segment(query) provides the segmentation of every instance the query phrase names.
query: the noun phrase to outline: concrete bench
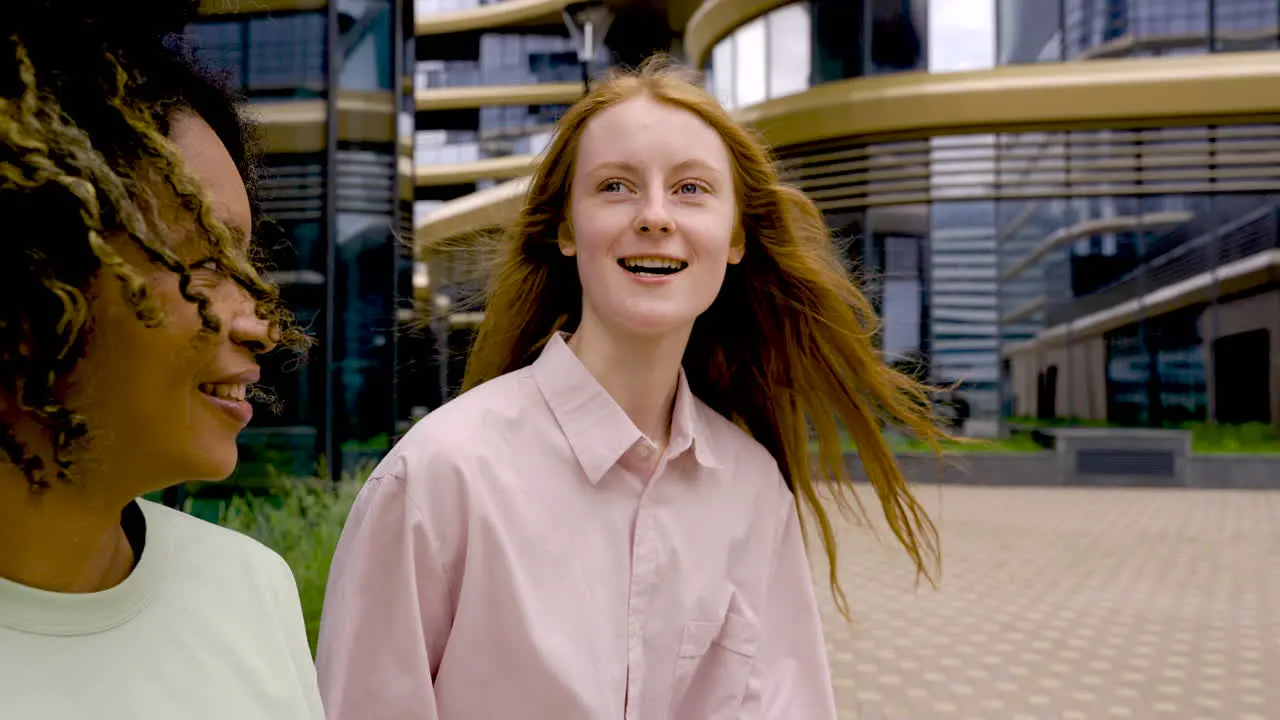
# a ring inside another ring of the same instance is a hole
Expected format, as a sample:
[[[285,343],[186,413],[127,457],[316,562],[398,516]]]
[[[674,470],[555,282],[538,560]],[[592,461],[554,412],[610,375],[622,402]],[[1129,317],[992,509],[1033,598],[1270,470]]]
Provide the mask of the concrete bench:
[[[1053,435],[1056,456],[1063,485],[1089,486],[1186,487],[1192,435],[1190,431],[1180,430],[1112,428],[1053,428],[1045,431]]]

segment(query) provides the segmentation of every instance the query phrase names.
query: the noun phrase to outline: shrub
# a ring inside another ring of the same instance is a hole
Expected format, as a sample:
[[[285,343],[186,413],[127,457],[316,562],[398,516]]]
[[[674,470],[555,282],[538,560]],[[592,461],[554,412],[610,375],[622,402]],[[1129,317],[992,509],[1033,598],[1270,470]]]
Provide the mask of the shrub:
[[[218,519],[220,525],[247,534],[279,553],[291,567],[297,583],[309,642],[314,655],[329,567],[348,513],[369,473],[365,471],[346,475],[337,483],[321,478],[277,478],[266,493],[234,496],[223,508]]]

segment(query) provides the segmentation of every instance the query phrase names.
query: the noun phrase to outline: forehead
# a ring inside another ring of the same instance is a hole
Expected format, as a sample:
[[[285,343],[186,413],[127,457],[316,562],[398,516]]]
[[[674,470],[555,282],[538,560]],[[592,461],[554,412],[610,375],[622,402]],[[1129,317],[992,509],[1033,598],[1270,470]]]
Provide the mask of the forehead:
[[[230,154],[213,129],[201,118],[191,113],[179,113],[171,122],[169,138],[181,157],[186,170],[203,189],[214,216],[247,239],[252,229],[252,214],[246,187]]]
[[[729,151],[724,141],[713,127],[693,112],[643,96],[625,101],[602,111],[588,122],[581,138],[578,153],[580,167],[589,171],[592,165],[614,162],[666,166],[698,160],[728,174],[731,164]]]

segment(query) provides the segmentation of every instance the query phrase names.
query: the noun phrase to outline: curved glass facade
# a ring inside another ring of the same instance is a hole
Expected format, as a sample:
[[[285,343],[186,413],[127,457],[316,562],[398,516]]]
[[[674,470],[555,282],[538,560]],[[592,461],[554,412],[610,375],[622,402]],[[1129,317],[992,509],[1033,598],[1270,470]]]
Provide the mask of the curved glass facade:
[[[1280,0],[998,0],[998,55],[1000,64],[1088,59],[1093,58],[1151,56],[1274,49],[1280,46]]]
[[[1054,420],[1172,428],[1211,420],[1223,423],[1274,422],[1280,399],[1273,363],[1280,340],[1280,285],[1274,280],[1273,257],[1279,247],[1280,196],[1274,170],[1249,162],[1249,153],[1280,142],[1280,126],[1230,126],[1007,135],[1004,140],[1001,186],[1061,185],[1060,161],[1069,158],[1093,179],[1057,192],[1047,187],[1040,197],[999,200],[993,233],[998,247],[999,317],[1005,414],[1017,422]],[[1102,172],[1103,158],[1128,157],[1133,168],[1148,167],[1150,178],[1133,170]],[[1041,149],[1036,160],[1018,157],[1020,149],[1033,145]]]
[[[327,88],[326,57],[327,17],[323,11],[245,17],[236,15],[204,19],[188,26],[186,34],[199,56],[207,62],[225,71],[233,82],[251,99],[319,98],[324,96]]]
[[[565,34],[522,34],[487,32],[482,34],[463,34],[423,39],[415,68],[415,88],[420,90],[447,87],[464,87],[494,85],[523,85],[550,82],[581,82],[582,69],[573,40]],[[609,65],[607,57],[593,62],[588,71],[595,72],[603,69]]]
[[[800,92],[819,84],[867,75],[924,69],[926,62],[927,0],[800,0],[775,9],[739,27],[715,45],[704,68],[709,86],[725,107],[733,109]]]
[[[1280,375],[1271,370],[1280,342],[1280,291],[1266,268],[1277,246],[1277,183],[1274,172],[1249,160],[1250,153],[1267,152],[1280,140],[1280,129],[1274,125],[1008,135],[1002,138],[1002,186],[1058,183],[1070,167],[1086,180],[1036,198],[999,200],[992,231],[997,247],[1001,384],[1004,415],[1013,422],[1062,421],[1162,427],[1209,421],[1224,423],[1280,421]],[[1280,47],[1280,0],[999,0],[997,8],[998,63],[1003,64],[1268,50]],[[1040,148],[1036,162],[1016,155],[1029,144]],[[1136,167],[1153,168],[1140,178]]]
[[[1280,422],[1280,258],[1280,173],[1270,158],[1280,147],[1280,125],[1169,127],[955,136],[872,144],[850,139],[781,150],[787,180],[810,193],[865,278],[865,290],[882,317],[881,347],[887,361],[923,369],[937,385],[957,383],[971,413],[965,432],[988,437],[1008,423],[1066,422],[1164,427],[1211,421],[1234,424]],[[847,169],[850,157],[863,158],[856,170]]]

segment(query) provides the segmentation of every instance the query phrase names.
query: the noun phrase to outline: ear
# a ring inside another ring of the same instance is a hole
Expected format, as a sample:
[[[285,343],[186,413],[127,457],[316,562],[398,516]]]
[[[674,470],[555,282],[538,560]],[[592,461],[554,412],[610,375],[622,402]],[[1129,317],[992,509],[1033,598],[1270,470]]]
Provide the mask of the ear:
[[[576,255],[576,243],[574,242],[572,228],[567,220],[559,224],[557,238],[559,248],[562,254],[567,257],[572,257]]]
[[[728,257],[728,264],[733,265],[739,264],[742,260],[745,254],[745,233],[740,227],[734,231],[729,250]]]

